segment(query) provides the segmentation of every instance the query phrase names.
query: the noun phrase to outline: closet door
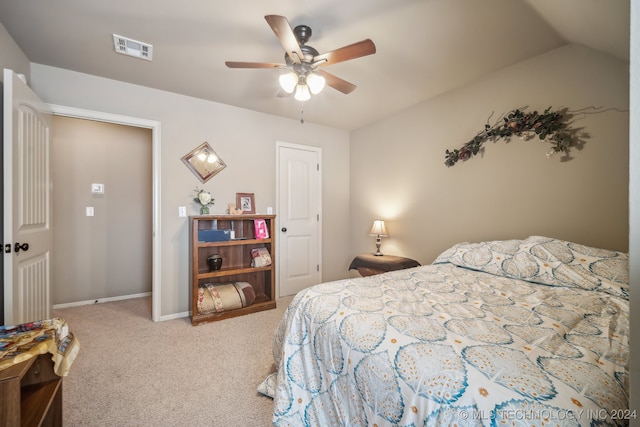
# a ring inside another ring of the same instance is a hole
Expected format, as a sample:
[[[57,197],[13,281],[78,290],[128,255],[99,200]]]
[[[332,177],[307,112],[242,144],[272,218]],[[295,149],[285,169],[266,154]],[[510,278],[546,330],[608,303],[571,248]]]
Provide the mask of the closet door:
[[[278,246],[278,276],[279,296],[292,295],[303,289],[321,282],[321,223],[320,148],[280,143],[277,148],[278,191],[277,234],[279,238]]]

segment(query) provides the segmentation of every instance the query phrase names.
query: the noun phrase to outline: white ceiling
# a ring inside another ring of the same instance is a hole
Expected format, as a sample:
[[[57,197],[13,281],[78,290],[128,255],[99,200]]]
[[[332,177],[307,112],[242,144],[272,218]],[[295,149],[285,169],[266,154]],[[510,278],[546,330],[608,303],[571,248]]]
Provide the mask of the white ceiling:
[[[232,2],[207,0],[113,0],[0,0],[0,21],[32,62],[146,86],[281,116],[298,119],[303,108],[305,121],[346,129],[355,129],[447,91],[470,83],[486,74],[569,43],[579,43],[629,61],[629,0],[296,0],[236,0]],[[228,69],[224,61],[283,62],[283,48],[263,17],[269,14],[286,15],[292,27],[301,24],[309,25],[314,33],[308,43],[322,53],[368,38],[376,43],[376,54],[329,66],[324,69],[358,86],[351,94],[345,95],[329,87],[303,104],[291,98],[277,98],[277,78],[281,71],[274,69]],[[113,33],[153,45],[153,62],[114,53]]]

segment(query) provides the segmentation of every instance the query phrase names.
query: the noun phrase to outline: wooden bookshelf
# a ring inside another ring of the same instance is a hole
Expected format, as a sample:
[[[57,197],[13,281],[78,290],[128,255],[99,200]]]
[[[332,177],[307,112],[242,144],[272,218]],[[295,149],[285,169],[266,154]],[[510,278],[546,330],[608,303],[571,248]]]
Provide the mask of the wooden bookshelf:
[[[274,237],[275,215],[249,214],[239,215],[202,215],[190,217],[190,262],[191,321],[193,325],[219,320],[275,308],[275,241]],[[198,288],[207,283],[220,284],[245,281],[251,285],[255,294],[255,300],[251,305],[233,310],[202,314],[198,313],[197,302]],[[229,240],[215,241],[199,241],[198,235],[201,230],[221,230],[233,232],[234,238]],[[272,257],[271,265],[260,267],[252,267],[251,262],[253,258],[251,254],[252,249],[266,247]],[[263,239],[255,239],[254,224],[255,219],[264,219],[270,236]],[[207,260],[213,254],[222,256],[222,265],[220,270],[210,270]]]

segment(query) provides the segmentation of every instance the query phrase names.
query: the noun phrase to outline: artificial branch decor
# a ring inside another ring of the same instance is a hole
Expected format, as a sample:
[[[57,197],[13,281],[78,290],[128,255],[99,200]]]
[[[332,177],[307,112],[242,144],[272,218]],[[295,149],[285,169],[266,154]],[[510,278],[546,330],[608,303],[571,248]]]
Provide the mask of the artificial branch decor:
[[[513,136],[517,136],[527,141],[537,135],[539,139],[549,141],[552,145],[552,149],[547,154],[547,158],[558,151],[568,154],[570,149],[576,142],[576,131],[569,128],[568,121],[570,117],[566,114],[566,110],[560,111],[551,111],[551,106],[542,113],[535,111],[531,113],[526,113],[518,109],[512,111],[507,114],[493,126],[486,124],[484,130],[479,133],[470,141],[464,144],[460,149],[446,150],[445,165],[450,167],[460,160],[466,160],[478,153],[484,143],[488,140],[494,141],[498,138],[504,138],[508,140]]]

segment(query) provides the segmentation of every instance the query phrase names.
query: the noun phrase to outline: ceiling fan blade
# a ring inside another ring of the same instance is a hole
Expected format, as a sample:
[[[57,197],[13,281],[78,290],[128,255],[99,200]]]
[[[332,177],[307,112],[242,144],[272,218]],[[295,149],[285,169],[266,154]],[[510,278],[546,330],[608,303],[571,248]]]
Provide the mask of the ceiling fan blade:
[[[365,56],[376,53],[375,43],[369,39],[361,41],[320,55],[313,58],[313,63],[322,66],[330,65]]]
[[[286,66],[285,64],[277,63],[272,63],[250,62],[242,62],[226,61],[225,63],[227,67],[232,68],[285,68]]]
[[[332,87],[337,90],[345,94],[348,94],[352,92],[356,89],[356,85],[353,84],[334,75],[323,70],[316,70],[315,72],[323,76],[327,85]]]
[[[291,59],[295,62],[299,64],[304,57],[297,40],[287,20],[284,16],[274,15],[266,15],[265,18],[268,23],[279,40],[281,44]]]

